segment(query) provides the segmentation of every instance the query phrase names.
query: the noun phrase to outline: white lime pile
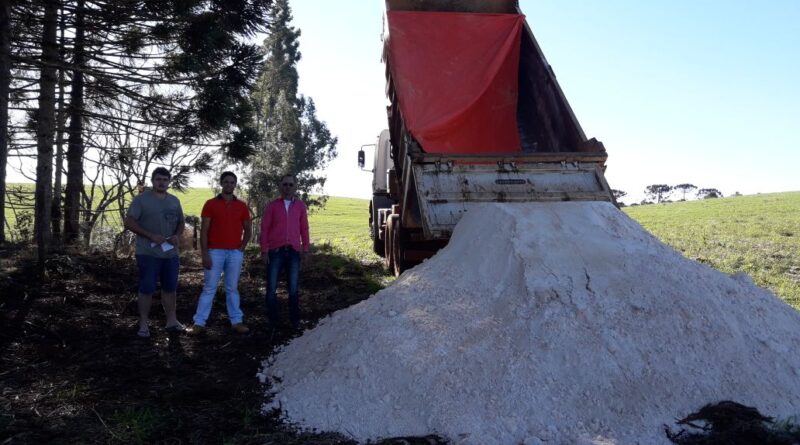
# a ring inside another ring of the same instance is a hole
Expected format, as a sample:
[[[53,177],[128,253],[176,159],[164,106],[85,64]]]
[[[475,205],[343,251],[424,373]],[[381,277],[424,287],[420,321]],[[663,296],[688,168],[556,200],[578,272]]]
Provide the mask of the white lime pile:
[[[660,242],[609,203],[493,204],[469,212],[460,222],[449,245],[433,258],[407,272],[392,285],[359,304],[333,314],[275,354],[262,373],[275,381],[266,409],[280,407],[286,420],[305,428],[341,432],[359,440],[406,435],[442,434],[459,444],[580,443],[650,444],[667,443],[662,427],[708,403],[729,399],[752,406],[772,416],[800,415],[800,313],[742,274],[729,276],[686,258]]]

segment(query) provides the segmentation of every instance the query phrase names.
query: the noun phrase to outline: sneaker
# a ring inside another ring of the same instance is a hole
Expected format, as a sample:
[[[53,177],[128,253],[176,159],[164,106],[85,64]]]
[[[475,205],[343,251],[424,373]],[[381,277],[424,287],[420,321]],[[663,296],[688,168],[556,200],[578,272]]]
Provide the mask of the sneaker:
[[[192,335],[199,335],[205,332],[206,328],[206,327],[201,325],[193,324],[186,329],[187,334]]]
[[[240,334],[244,334],[249,332],[250,330],[247,326],[242,323],[232,324],[232,330],[237,333]]]

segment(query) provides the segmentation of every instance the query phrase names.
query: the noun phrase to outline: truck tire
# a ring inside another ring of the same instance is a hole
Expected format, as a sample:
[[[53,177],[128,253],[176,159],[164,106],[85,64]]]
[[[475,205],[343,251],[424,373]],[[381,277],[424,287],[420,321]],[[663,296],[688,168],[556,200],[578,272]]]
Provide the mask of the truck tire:
[[[402,227],[399,222],[399,215],[393,225],[392,236],[392,250],[391,255],[393,258],[393,265],[392,269],[396,277],[399,277],[403,272],[409,268],[409,263],[405,259],[405,243],[408,242],[405,238]]]

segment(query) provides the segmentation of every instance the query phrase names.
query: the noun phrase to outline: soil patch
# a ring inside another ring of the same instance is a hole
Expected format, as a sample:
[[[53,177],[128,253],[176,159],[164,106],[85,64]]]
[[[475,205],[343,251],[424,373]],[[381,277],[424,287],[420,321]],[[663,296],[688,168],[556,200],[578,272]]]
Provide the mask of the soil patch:
[[[48,262],[45,278],[38,275],[33,261],[23,248],[5,247],[0,282],[0,443],[223,443],[344,444],[355,443],[333,433],[296,433],[273,416],[261,414],[263,388],[255,376],[262,358],[297,334],[287,324],[272,328],[267,326],[263,298],[264,289],[263,268],[255,252],[248,252],[240,284],[242,306],[251,334],[237,335],[230,330],[221,289],[217,295],[206,335],[195,337],[166,333],[162,308],[154,301],[149,340],[136,337],[136,266],[132,259],[115,259],[109,255],[55,255]],[[318,250],[306,257],[301,282],[301,303],[304,314],[304,329],[315,325],[319,318],[366,298],[382,286],[374,278],[382,272],[326,250]],[[202,284],[202,270],[195,252],[189,252],[182,260],[178,299],[178,319],[189,325]],[[283,284],[279,289],[284,311],[286,294]]]

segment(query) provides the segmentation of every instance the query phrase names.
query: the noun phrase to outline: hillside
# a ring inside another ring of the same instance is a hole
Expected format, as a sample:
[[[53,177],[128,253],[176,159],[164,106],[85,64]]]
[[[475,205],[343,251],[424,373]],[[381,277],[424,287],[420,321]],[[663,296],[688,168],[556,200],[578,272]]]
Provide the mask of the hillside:
[[[800,217],[800,191],[786,193],[766,194],[632,207],[624,208],[625,212],[657,237],[688,257],[707,264],[725,273],[744,272],[751,276],[758,285],[769,288],[794,307],[800,308],[800,230],[797,222]]]

